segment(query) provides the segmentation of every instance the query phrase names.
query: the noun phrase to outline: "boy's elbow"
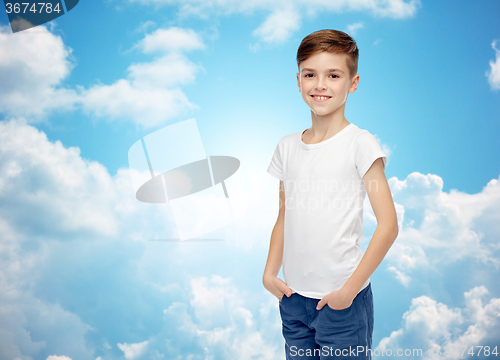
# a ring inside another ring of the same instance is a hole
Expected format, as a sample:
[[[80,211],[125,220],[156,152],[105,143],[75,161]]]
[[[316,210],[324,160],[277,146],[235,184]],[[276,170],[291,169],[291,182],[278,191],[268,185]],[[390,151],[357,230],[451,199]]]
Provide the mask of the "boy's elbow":
[[[389,222],[381,224],[380,225],[385,231],[387,239],[391,239],[390,240],[392,244],[396,239],[398,235],[399,231],[399,227],[397,221],[393,222]]]
[[[392,216],[388,219],[387,220],[388,231],[390,235],[390,239],[391,239],[393,243],[396,239],[399,233],[399,226],[396,213]]]
[[[392,241],[393,243],[395,241],[399,233],[399,227],[397,221],[395,222],[393,222],[390,228],[390,232]]]

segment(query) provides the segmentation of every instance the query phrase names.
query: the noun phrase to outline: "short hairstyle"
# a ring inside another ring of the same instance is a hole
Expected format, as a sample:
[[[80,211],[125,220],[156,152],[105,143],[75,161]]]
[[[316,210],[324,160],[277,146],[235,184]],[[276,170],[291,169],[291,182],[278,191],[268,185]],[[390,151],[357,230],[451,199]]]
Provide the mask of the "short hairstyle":
[[[297,64],[300,70],[300,63],[306,60],[313,55],[320,52],[342,53],[347,55],[347,65],[351,77],[357,74],[359,51],[356,43],[352,37],[341,31],[329,29],[325,29],[323,30],[315,31],[304,38],[299,46],[297,53]]]

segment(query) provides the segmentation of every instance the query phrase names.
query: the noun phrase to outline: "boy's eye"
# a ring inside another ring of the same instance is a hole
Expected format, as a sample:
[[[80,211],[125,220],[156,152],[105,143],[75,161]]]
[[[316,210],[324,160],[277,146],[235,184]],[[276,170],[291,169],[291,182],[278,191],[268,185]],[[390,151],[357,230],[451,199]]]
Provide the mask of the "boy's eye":
[[[336,78],[340,77],[336,74],[332,74],[329,76]]]
[[[312,73],[308,73],[303,76],[305,77],[311,77],[314,75]]]

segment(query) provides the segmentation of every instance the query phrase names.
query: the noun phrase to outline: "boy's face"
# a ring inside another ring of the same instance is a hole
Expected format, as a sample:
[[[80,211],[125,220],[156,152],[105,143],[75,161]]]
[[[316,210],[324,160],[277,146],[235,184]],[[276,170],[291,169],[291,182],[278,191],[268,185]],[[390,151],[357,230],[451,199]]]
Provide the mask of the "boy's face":
[[[340,53],[319,52],[311,56],[306,60],[301,62],[297,78],[299,90],[304,100],[311,110],[317,116],[324,116],[333,115],[339,111],[343,112],[347,98],[348,93],[354,93],[359,83],[359,74],[351,78],[347,65],[347,55]]]

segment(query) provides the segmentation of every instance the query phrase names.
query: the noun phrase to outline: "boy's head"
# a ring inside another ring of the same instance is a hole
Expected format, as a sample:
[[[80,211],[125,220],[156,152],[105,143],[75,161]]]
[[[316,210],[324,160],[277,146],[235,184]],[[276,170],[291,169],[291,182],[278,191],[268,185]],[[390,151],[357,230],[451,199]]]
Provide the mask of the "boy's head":
[[[357,73],[359,50],[355,41],[347,34],[342,31],[327,29],[314,32],[304,38],[299,47],[297,53],[297,63],[300,72],[300,64],[311,56],[317,53],[324,52],[339,54],[345,54],[350,78],[354,77]]]

